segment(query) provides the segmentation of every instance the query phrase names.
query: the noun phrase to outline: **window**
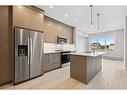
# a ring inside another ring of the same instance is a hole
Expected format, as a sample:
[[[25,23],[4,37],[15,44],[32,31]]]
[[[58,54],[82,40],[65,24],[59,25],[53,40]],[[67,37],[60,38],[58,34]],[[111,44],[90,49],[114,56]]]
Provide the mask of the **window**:
[[[111,35],[93,35],[95,36],[91,36],[90,39],[91,43],[90,48],[92,49],[96,49],[100,51],[115,51],[115,36]]]

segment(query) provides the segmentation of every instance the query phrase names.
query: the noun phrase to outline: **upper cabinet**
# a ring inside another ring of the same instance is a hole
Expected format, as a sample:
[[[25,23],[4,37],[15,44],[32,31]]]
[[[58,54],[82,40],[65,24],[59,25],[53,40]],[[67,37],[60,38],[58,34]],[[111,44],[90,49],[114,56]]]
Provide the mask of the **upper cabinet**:
[[[62,23],[46,16],[44,16],[44,12],[39,9],[33,7],[33,8],[29,6],[25,7],[27,6],[13,6],[13,26],[17,26],[21,27],[28,28],[36,30],[43,31],[44,33],[44,42],[49,43],[57,43],[57,36],[62,36],[68,38],[69,43],[72,44],[73,42],[73,27],[70,26]]]
[[[8,28],[8,21],[9,17],[8,19],[9,15],[9,13],[8,15],[9,11],[7,6],[0,6],[0,13],[1,11],[0,16],[0,42],[8,42],[9,41]]]
[[[46,16],[45,15],[44,20],[45,24],[44,22],[45,26],[44,37],[44,42],[49,43],[57,43],[57,36],[62,36],[68,38],[69,44],[72,44],[73,42],[73,27],[70,26],[62,23],[53,19]]]
[[[14,6],[13,9],[13,26],[18,26],[26,28],[34,29],[35,30],[44,31],[44,15],[43,11],[37,11],[37,9],[35,10],[34,8],[30,7],[26,6],[28,7],[24,6]]]

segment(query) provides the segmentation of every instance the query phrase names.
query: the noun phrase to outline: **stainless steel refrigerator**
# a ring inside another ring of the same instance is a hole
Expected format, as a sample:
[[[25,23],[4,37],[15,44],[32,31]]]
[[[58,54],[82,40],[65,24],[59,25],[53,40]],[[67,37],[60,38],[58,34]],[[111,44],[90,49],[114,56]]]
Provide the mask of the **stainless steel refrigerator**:
[[[33,78],[34,78],[43,74],[43,33],[39,31],[32,30],[23,28],[16,27],[14,28],[15,40],[15,57],[14,74],[14,84],[17,84]]]

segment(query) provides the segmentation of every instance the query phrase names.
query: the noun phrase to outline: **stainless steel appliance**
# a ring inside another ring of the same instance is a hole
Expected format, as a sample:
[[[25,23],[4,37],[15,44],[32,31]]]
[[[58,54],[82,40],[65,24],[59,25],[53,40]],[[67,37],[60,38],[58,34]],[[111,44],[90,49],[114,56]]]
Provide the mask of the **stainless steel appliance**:
[[[70,53],[69,55],[70,51],[62,51],[61,54],[61,66],[64,67],[68,66],[69,65],[68,62],[70,62]]]
[[[15,63],[14,68],[15,66],[14,77],[14,84],[17,84],[33,78],[34,78],[43,74],[43,65],[42,67],[43,63],[43,33],[38,31],[22,28],[16,27],[14,28],[15,36]]]
[[[57,43],[60,44],[64,44],[68,43],[68,41],[67,37],[57,36]]]

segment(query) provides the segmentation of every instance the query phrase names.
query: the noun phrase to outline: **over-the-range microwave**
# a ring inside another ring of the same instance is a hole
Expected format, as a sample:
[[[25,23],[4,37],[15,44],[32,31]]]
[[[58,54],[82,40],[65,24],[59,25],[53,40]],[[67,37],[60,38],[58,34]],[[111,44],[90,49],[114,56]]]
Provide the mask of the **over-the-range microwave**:
[[[68,38],[66,37],[61,36],[57,36],[57,43],[60,44],[64,44],[68,43]]]

